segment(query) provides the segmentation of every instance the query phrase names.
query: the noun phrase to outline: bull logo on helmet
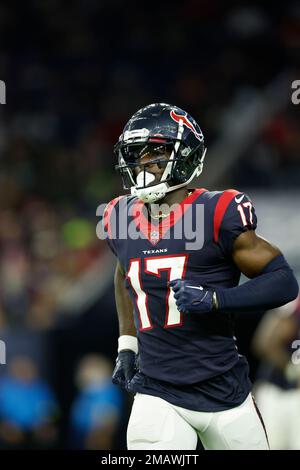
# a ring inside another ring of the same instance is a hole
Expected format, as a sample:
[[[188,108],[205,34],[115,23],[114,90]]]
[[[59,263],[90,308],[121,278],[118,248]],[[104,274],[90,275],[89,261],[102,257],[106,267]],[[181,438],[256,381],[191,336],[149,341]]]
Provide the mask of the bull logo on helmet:
[[[178,123],[180,122],[180,119],[182,121],[183,125],[189,128],[194,134],[196,138],[200,141],[204,140],[203,139],[203,135],[200,129],[199,128],[200,132],[197,132],[197,131],[194,125],[189,118],[188,119],[187,113],[180,114],[172,109],[170,112],[170,115],[173,120]]]

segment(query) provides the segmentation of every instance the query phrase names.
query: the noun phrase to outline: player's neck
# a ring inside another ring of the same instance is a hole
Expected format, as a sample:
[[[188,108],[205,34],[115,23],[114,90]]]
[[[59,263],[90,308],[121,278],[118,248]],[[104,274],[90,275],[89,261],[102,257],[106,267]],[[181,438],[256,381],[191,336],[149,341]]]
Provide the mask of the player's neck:
[[[148,209],[150,217],[154,219],[162,220],[169,215],[169,209],[159,210],[164,205],[171,207],[176,204],[180,204],[189,194],[188,188],[184,187],[169,193],[167,193],[165,197],[154,204],[148,204]]]
[[[174,204],[179,204],[188,196],[189,192],[187,188],[185,186],[174,191],[172,191],[166,194],[166,196],[162,199],[157,202],[160,204],[166,204],[170,206]]]

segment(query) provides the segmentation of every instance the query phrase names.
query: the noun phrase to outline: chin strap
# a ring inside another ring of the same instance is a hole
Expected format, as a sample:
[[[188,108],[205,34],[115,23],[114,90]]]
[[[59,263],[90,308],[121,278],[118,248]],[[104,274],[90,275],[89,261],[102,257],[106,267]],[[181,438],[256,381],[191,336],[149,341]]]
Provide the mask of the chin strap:
[[[146,203],[152,203],[157,201],[163,198],[168,191],[168,187],[167,183],[160,183],[160,184],[149,187],[138,189],[136,187],[132,187],[131,190],[131,194],[137,197],[141,200]]]

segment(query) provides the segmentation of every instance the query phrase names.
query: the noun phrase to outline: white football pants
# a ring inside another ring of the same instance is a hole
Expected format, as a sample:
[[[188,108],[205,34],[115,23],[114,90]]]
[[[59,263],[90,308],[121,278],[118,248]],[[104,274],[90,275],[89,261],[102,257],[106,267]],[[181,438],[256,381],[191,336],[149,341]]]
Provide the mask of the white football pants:
[[[202,412],[189,410],[173,405],[158,397],[137,393],[135,397],[127,431],[127,445],[129,450],[196,450],[198,435],[205,449],[214,450],[241,450],[251,449],[268,450],[269,448],[264,428],[256,409],[250,393],[247,398],[241,405],[232,409],[218,412]]]

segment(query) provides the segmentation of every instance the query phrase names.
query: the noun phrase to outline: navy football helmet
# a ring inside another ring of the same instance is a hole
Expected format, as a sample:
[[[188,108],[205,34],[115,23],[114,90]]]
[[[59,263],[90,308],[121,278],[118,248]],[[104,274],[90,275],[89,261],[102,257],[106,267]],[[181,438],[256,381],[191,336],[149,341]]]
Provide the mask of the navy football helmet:
[[[183,110],[173,105],[162,103],[148,105],[135,113],[127,123],[114,149],[118,159],[118,164],[115,168],[120,172],[123,180],[124,189],[131,189],[131,194],[148,203],[154,202],[164,197],[166,193],[187,185],[191,182],[193,178],[201,174],[206,150],[204,146],[204,137],[200,128],[194,119]],[[151,163],[155,163],[163,170],[159,183],[147,168]],[[147,153],[154,155],[154,159],[143,164],[140,160],[142,155]]]

